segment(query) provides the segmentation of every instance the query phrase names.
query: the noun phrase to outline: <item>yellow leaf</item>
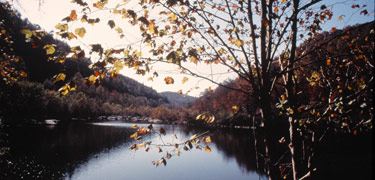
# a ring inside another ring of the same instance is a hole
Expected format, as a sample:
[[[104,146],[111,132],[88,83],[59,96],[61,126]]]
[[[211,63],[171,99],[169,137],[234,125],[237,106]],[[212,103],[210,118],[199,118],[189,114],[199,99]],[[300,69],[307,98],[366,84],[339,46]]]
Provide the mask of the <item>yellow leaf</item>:
[[[117,34],[122,34],[123,32],[123,30],[119,27],[118,26],[115,30],[119,33]]]
[[[198,59],[194,56],[190,56],[190,61],[196,64],[198,63]]]
[[[32,37],[32,32],[30,30],[24,29],[20,32],[23,34],[24,34],[26,39],[28,39]]]
[[[211,93],[213,92],[213,91],[210,86],[209,88],[208,86],[207,91]]]
[[[210,116],[209,121],[208,119],[207,123],[213,123],[215,120],[215,116],[211,115],[213,116]]]
[[[205,149],[205,151],[210,153],[212,151],[210,147],[208,146],[206,146]]]
[[[123,51],[124,55],[125,56],[129,56],[129,50],[125,50]]]
[[[281,0],[282,3],[286,3],[286,0]]]
[[[189,140],[193,140],[197,138],[197,134],[195,134],[189,138],[191,139]]]
[[[166,77],[164,80],[166,84],[173,84],[174,83],[174,79],[171,77]]]
[[[86,32],[85,28],[76,28],[75,30],[75,34],[81,37],[82,38],[83,38]]]
[[[150,21],[148,27],[150,33],[154,34],[155,32],[155,30],[154,21]]]
[[[198,51],[199,53],[203,53],[204,51],[204,49],[203,48],[199,48]]]
[[[232,109],[235,111],[239,110],[239,107],[235,105],[231,107],[233,108]]]
[[[207,143],[211,143],[212,141],[210,136],[209,136],[205,138],[205,140]]]
[[[146,80],[151,81],[153,81],[153,79],[154,78],[150,77]]]
[[[140,146],[138,147],[145,147],[145,144],[143,143],[138,145]]]
[[[137,124],[134,124],[131,126],[133,129],[137,128]]]
[[[225,49],[221,48],[219,50],[220,55],[221,54],[226,54],[227,52]]]
[[[276,5],[274,8],[274,12],[276,12],[277,14],[278,10],[278,9]]]
[[[88,79],[90,83],[91,84],[95,84],[97,77],[95,75],[91,75]]]
[[[104,7],[104,3],[103,3],[99,1],[95,3],[94,2],[93,6],[99,9],[103,9]]]
[[[54,27],[57,29],[62,31],[60,32],[64,32],[68,30],[68,25],[66,24],[58,24]]]
[[[180,151],[176,151],[176,153],[179,157],[181,153]]]
[[[244,44],[243,41],[238,39],[237,41],[236,39],[235,45],[238,47],[244,46],[242,45]]]
[[[58,90],[61,94],[61,95],[65,95],[69,93],[69,91],[71,91],[70,85],[68,84],[65,85]]]
[[[182,81],[182,84],[186,83],[188,80],[187,76],[186,78],[185,76]]]
[[[176,93],[180,94],[183,94],[182,90],[180,90]]]
[[[54,53],[55,51],[54,45],[50,44],[46,45],[42,48],[46,50],[46,54],[49,55]]]
[[[203,10],[205,7],[204,2],[203,1],[200,3],[200,6]]]
[[[338,21],[339,21],[343,20],[343,15],[342,15],[338,17]]]
[[[66,88],[62,88],[64,89],[59,89],[59,92],[62,94],[60,95],[65,95],[69,93],[69,90]]]
[[[171,14],[169,18],[170,21],[176,21],[178,18],[179,17],[175,14]]]
[[[55,82],[60,81],[64,81],[66,77],[67,76],[63,73],[59,73],[56,77],[54,81]]]
[[[76,85],[72,87],[70,87],[70,91],[75,91],[77,89],[77,85]]]
[[[138,132],[133,133],[130,137],[131,138],[136,138],[138,136]]]
[[[122,62],[117,60],[118,61],[115,61],[114,66],[118,71],[119,69],[119,71],[123,69],[124,65],[123,66]]]

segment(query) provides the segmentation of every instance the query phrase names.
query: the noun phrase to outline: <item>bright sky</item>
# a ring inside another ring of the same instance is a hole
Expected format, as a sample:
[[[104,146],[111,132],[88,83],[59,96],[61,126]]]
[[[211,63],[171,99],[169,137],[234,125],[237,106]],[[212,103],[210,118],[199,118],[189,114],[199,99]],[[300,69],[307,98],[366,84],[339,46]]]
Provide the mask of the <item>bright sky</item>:
[[[120,72],[124,75],[132,78],[154,89],[159,92],[168,91],[172,91],[176,92],[181,89],[185,93],[190,90],[189,96],[199,96],[207,87],[215,88],[215,85],[207,81],[179,73],[179,71],[175,65],[164,64],[154,65],[153,69],[159,73],[159,77],[152,81],[146,80],[153,75],[148,73],[144,76],[136,75],[134,70],[126,68]],[[47,32],[56,31],[55,25],[61,22],[61,20],[69,15],[72,9],[80,9],[78,5],[71,3],[71,0],[12,0],[17,10],[21,13],[23,17],[27,17],[32,23],[40,25],[42,29],[46,30]],[[374,19],[374,0],[330,0],[325,2],[335,6],[333,8],[334,15],[331,21],[330,20],[324,29],[329,31],[332,27],[342,28],[346,26],[375,20]],[[109,29],[106,18],[110,18],[108,14],[99,14],[102,21],[102,25],[95,25],[94,28],[86,28],[87,32],[84,39],[85,44],[101,43],[103,47],[113,47],[120,46],[124,44],[130,44],[139,40],[139,33],[131,34],[125,34],[126,38],[120,39],[117,34]],[[235,78],[235,74],[226,74],[226,69],[217,65],[210,67],[210,65],[200,64],[198,66],[194,64],[185,64],[196,71],[201,73],[214,80],[220,82],[229,78]],[[351,7],[352,4],[368,5],[367,9],[369,10],[370,16],[359,15],[359,12],[354,11]],[[170,75],[176,82],[172,85],[166,85],[163,78]],[[136,27],[124,27],[127,31],[134,32],[140,32]],[[187,76],[190,79],[184,84],[182,84],[182,79]],[[73,46],[81,43],[72,41],[69,44]],[[343,20],[337,21],[340,16],[343,16]],[[95,2],[92,0],[88,0],[88,2]]]

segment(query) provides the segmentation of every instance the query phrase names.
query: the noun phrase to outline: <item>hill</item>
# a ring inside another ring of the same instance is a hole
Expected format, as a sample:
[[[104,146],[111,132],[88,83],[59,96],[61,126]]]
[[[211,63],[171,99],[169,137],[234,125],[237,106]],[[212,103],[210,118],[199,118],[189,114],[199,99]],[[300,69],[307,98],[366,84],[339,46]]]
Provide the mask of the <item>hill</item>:
[[[89,68],[91,61],[83,56],[68,58],[64,58],[57,61],[51,59],[46,53],[46,46],[53,45],[56,55],[66,55],[70,47],[65,42],[54,39],[52,34],[47,33],[41,30],[38,26],[20,18],[20,14],[14,11],[8,3],[4,2],[0,2],[0,49],[2,53],[0,55],[0,101],[9,103],[2,103],[0,106],[0,118],[7,119],[13,119],[21,122],[25,119],[38,119],[51,118],[68,119],[73,117],[84,118],[93,118],[103,115],[151,116],[152,109],[168,102],[167,98],[159,94],[151,88],[145,86],[130,78],[124,76],[120,74],[115,77],[106,77],[102,79],[100,83],[91,84],[87,78],[95,72]],[[70,92],[65,95],[60,93],[59,89],[66,86],[64,85],[69,85]],[[56,76],[61,73],[67,77],[60,79]],[[32,32],[32,38],[26,38],[29,32]]]
[[[165,97],[167,98],[170,103],[173,103],[177,105],[183,106],[187,106],[193,103],[197,98],[191,96],[180,94],[174,92],[170,92],[166,91],[168,92],[161,92],[160,94]]]

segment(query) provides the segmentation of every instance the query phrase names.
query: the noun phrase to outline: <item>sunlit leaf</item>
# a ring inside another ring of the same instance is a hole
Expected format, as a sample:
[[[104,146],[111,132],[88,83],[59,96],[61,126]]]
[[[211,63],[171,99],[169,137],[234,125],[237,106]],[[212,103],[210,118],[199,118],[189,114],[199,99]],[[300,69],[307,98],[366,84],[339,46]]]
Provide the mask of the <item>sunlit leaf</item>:
[[[168,20],[173,22],[177,20],[178,18],[178,16],[177,15],[172,13],[169,18]]]
[[[81,37],[82,38],[83,38],[86,32],[85,28],[76,28],[75,30],[75,34]]]
[[[189,138],[191,139],[189,140],[193,140],[197,138],[197,134],[195,134]]]
[[[166,84],[173,84],[174,83],[174,79],[171,77],[166,77],[164,80]]]
[[[54,53],[55,52],[55,48],[54,45],[50,44],[46,45],[42,48],[46,50],[46,54],[49,55]]]
[[[239,110],[239,107],[237,105],[233,105],[235,106],[232,106],[232,110],[237,111]]]
[[[205,151],[210,153],[212,151],[210,147],[208,146],[206,146],[205,149]]]
[[[57,29],[61,31],[62,32],[64,32],[68,30],[68,25],[66,24],[58,24],[54,27]]]
[[[137,127],[137,124],[133,124],[131,127],[134,129],[138,128]]]
[[[154,21],[150,21],[148,27],[149,32],[153,34],[155,33],[155,28]]]
[[[77,14],[75,10],[72,10],[70,15],[69,16],[70,20],[75,21],[77,18]]]
[[[131,136],[130,134],[130,138],[136,138],[138,136],[138,132],[133,133]]]
[[[56,77],[54,81],[54,82],[63,81],[65,80],[66,76],[64,73],[59,73]]]
[[[188,80],[187,76],[186,78],[185,76],[182,80],[182,84],[186,83]]]
[[[198,64],[198,59],[194,56],[190,56],[190,61],[196,64]]]
[[[115,29],[118,33],[118,34],[122,34],[123,32],[122,28],[118,27]]]
[[[180,151],[176,151],[176,155],[179,156],[180,156],[181,152]]]
[[[115,68],[120,71],[121,70],[122,70],[124,66],[121,61],[117,60],[116,62],[115,60],[114,67]]]
[[[20,31],[22,32],[20,33],[24,34],[26,39],[27,39],[31,38],[33,34],[30,30],[24,29]]]
[[[183,94],[182,90],[178,90],[177,93],[179,94]]]
[[[205,142],[210,143],[212,142],[211,137],[209,136],[205,138]]]
[[[90,84],[95,84],[97,77],[94,75],[90,75],[92,76],[89,76],[88,80]]]
[[[339,21],[343,20],[343,15],[342,15],[338,17],[338,21]]]
[[[102,1],[97,1],[99,2],[94,3],[93,6],[99,9],[103,9],[104,7],[104,3],[100,2]]]
[[[235,45],[238,47],[244,46],[242,45],[244,44],[242,40],[236,40]]]
[[[64,86],[58,90],[61,94],[61,95],[65,95],[69,93],[69,85],[65,85],[67,86]]]
[[[225,49],[221,48],[219,50],[220,55],[221,54],[226,54],[227,52]]]

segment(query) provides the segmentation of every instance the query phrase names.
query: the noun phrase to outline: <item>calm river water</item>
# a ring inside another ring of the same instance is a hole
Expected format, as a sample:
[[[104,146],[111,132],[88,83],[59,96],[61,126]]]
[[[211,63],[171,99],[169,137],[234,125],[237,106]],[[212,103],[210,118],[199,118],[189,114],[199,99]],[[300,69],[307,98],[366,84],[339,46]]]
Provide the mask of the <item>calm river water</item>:
[[[197,179],[214,180],[229,179],[238,180],[265,179],[264,175],[256,173],[256,167],[254,149],[250,140],[250,132],[243,130],[230,131],[218,130],[212,133],[212,143],[206,144],[213,150],[209,153],[204,150],[194,149],[187,151],[181,150],[180,157],[173,153],[171,159],[167,159],[167,166],[161,165],[157,167],[151,163],[166,155],[167,151],[171,152],[173,148],[162,147],[162,153],[155,146],[145,153],[145,148],[139,148],[136,152],[128,147],[133,144],[135,140],[128,138],[135,130],[131,128],[131,124],[119,122],[86,123],[82,122],[72,122],[67,124],[60,124],[54,127],[39,126],[16,128],[8,132],[9,153],[0,158],[0,179],[63,179],[86,180],[114,180],[118,179],[125,180],[150,179],[154,180],[159,179],[163,180],[176,179]],[[156,131],[162,126],[168,134],[161,139],[156,133],[145,135],[142,140],[160,144],[169,142],[174,143],[188,139],[194,134],[199,134],[206,130],[201,130],[169,125],[154,125]],[[174,132],[178,139],[172,137]],[[205,142],[201,146],[206,147]],[[149,124],[142,124],[146,127]]]

